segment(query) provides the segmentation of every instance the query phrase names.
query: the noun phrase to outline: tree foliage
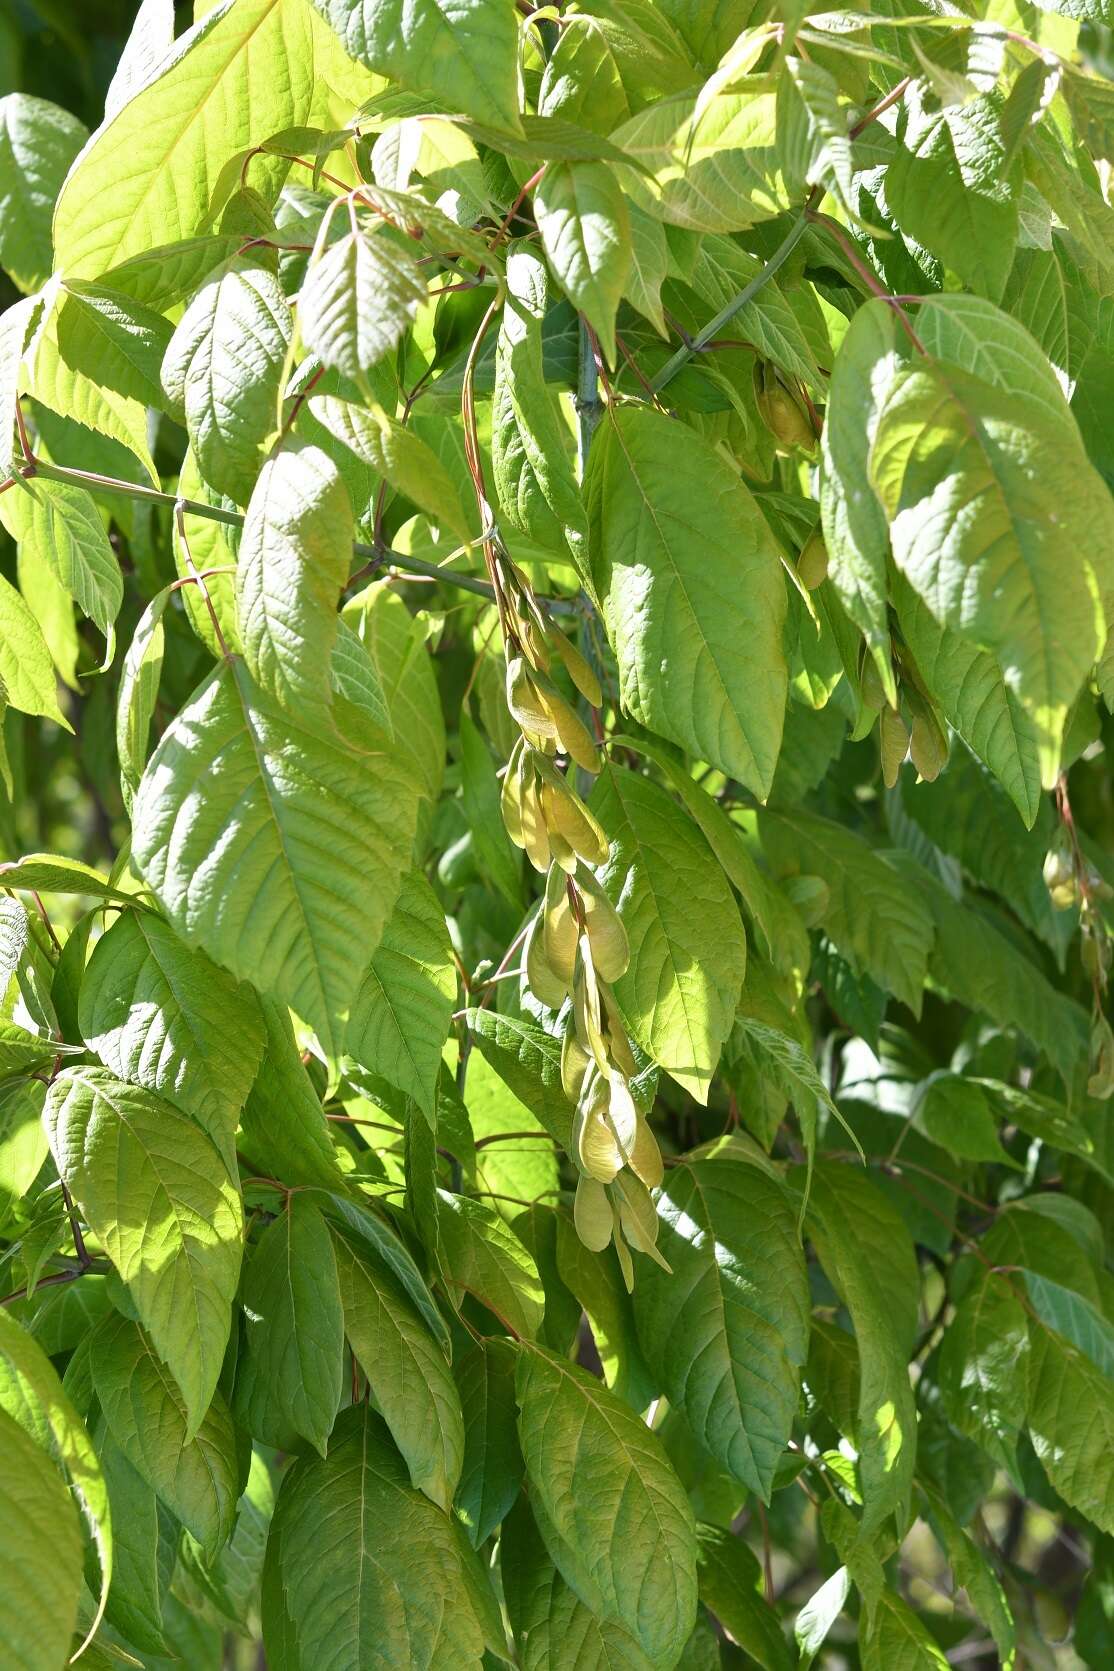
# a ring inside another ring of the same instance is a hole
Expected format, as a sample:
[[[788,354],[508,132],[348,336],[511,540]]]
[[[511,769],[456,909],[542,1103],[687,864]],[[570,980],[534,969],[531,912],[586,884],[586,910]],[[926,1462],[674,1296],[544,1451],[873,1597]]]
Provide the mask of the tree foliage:
[[[1114,911],[1114,429],[1114,38],[1099,0],[823,12],[777,0],[584,0],[534,11],[511,0],[198,0],[188,28],[168,0],[144,0],[108,53],[81,43],[82,7],[49,6],[65,76],[20,85],[44,38],[0,8],[0,767],[0,1657],[14,1668],[269,1665],[273,1671],[853,1665],[873,1671],[1114,1663],[1113,1035],[1106,1013]],[[110,39],[120,8],[90,7],[89,40]]]

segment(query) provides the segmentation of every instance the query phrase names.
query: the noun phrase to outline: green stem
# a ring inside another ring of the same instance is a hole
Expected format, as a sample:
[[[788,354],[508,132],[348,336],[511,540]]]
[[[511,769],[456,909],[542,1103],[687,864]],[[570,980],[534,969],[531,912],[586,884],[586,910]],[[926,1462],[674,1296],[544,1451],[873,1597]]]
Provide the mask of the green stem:
[[[235,527],[242,527],[245,519],[243,513],[185,498],[142,484],[128,482],[93,472],[59,465],[36,458],[19,473],[85,488],[98,493],[127,497],[149,503],[162,504],[173,510],[180,506],[185,514]],[[473,576],[461,575],[413,556],[401,554],[386,546],[354,542],[353,552],[375,565],[388,565],[410,573],[442,581],[490,600],[495,595],[488,583]]]
[[[755,295],[765,286],[787,259],[806,231],[809,223],[807,217],[814,200],[820,200],[818,187],[811,195],[808,203],[802,208],[782,243],[748,284],[690,341],[682,345],[665,364],[652,380],[653,391],[658,392],[676,375],[693,355],[702,351]]]

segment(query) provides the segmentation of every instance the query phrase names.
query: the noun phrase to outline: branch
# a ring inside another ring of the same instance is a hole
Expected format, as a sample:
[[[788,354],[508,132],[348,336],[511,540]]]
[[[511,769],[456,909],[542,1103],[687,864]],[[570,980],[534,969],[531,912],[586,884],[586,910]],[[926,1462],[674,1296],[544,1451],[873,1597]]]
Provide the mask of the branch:
[[[652,389],[657,392],[676,375],[693,355],[704,350],[723,328],[769,281],[784,263],[805,232],[815,210],[823,199],[825,188],[821,185],[815,185],[782,243],[756,275],[697,336],[682,345],[652,380]],[[848,130],[848,137],[853,140],[904,95],[913,77],[908,76],[894,86],[885,97]]]
[[[173,512],[180,508],[186,514],[233,527],[242,527],[245,519],[243,513],[185,498],[142,484],[129,482],[93,472],[59,465],[33,457],[19,473],[26,479],[36,476],[106,494],[127,497],[149,503],[165,505]],[[354,555],[370,560],[370,567],[388,566],[416,575],[447,582],[454,586],[491,600],[495,594],[488,583],[473,576],[458,574],[417,557],[398,553],[388,546],[353,542]]]
[[[822,188],[815,187],[805,207],[801,209],[782,243],[752,280],[692,339],[682,345],[651,380],[652,390],[657,393],[678,373],[693,355],[702,351],[755,295],[766,285],[787,259],[808,228],[808,212],[822,197]]]

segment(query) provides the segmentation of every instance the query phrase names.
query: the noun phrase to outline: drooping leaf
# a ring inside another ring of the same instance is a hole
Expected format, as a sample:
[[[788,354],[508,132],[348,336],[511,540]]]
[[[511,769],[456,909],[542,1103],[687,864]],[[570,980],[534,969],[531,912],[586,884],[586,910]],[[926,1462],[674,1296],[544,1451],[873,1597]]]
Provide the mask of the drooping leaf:
[[[729,1637],[766,1671],[788,1671],[792,1664],[790,1652],[776,1615],[759,1592],[761,1570],[758,1560],[742,1539],[718,1527],[704,1524],[698,1526],[699,1559],[698,1578],[701,1599],[715,1615]]]
[[[630,268],[630,233],[626,200],[615,172],[604,162],[573,161],[549,163],[534,192],[535,214],[545,253],[554,275],[571,302],[583,314],[597,334],[609,364],[616,362],[615,318]]]
[[[264,1580],[264,1641],[270,1658],[284,1666],[284,1632],[295,1631],[301,1662],[353,1667],[364,1664],[423,1665],[431,1671],[448,1671],[479,1662],[484,1639],[473,1609],[462,1564],[462,1546],[449,1519],[409,1483],[406,1470],[380,1418],[364,1404],[346,1411],[338,1422],[327,1457],[299,1459],[284,1478],[269,1535]],[[282,1592],[281,1615],[266,1603],[270,1575]],[[377,1536],[372,1529],[390,1528],[389,1537]]]
[[[507,260],[508,294],[496,349],[492,441],[494,483],[501,513],[517,528],[551,550],[583,560],[585,517],[571,467],[569,441],[551,390],[545,385],[542,328],[548,301],[545,267],[526,243],[514,246]]]
[[[918,1013],[934,934],[932,917],[924,903],[892,867],[853,832],[830,821],[798,812],[791,817],[767,813],[759,821],[763,844],[781,875],[820,876],[828,892],[820,916],[827,934],[852,963]]]
[[[912,364],[893,384],[881,412],[870,456],[870,477],[889,519],[895,562],[939,622],[998,655],[1005,676],[1038,728],[1043,782],[1054,779],[1065,714],[1102,646],[1105,559],[1090,555],[1105,549],[1106,527],[1114,531],[1114,511],[1108,490],[1080,452],[1064,447],[1036,401],[1025,402],[944,361]]]
[[[454,1367],[464,1424],[464,1445],[461,1477],[455,1495],[456,1509],[463,1519],[474,1547],[479,1548],[499,1525],[519,1494],[524,1469],[516,1432],[515,1379],[516,1359],[510,1344],[494,1339],[476,1344]]]
[[[592,449],[585,486],[594,581],[619,666],[621,704],[635,719],[737,778],[762,798],[769,792],[780,744],[788,677],[781,645],[786,596],[772,535],[745,485],[699,436],[658,413],[628,406],[601,425]]]
[[[272,1221],[248,1257],[241,1293],[244,1312],[243,1341],[238,1358],[232,1409],[237,1420],[254,1438],[282,1448],[294,1435],[305,1440],[324,1456],[342,1394],[344,1320],[332,1242],[324,1216],[308,1194],[293,1192],[284,1211]]]
[[[815,1169],[805,1224],[826,1272],[851,1315],[859,1348],[858,1448],[864,1507],[860,1530],[862,1542],[892,1514],[905,1526],[916,1455],[917,1422],[907,1363],[916,1330],[918,1290],[915,1258],[907,1230],[881,1194],[855,1169],[826,1162]]]
[[[81,1540],[76,1510],[59,1473],[48,1456],[6,1411],[0,1410],[0,1435],[5,1461],[0,1482],[0,1554],[5,1578],[0,1586],[0,1624],[4,1630],[5,1651],[16,1671],[36,1671],[45,1664],[60,1666],[68,1662],[82,1584]]]
[[[231,1307],[241,1263],[242,1211],[239,1190],[214,1144],[191,1118],[147,1090],[128,1085],[103,1068],[74,1067],[64,1070],[51,1086],[43,1116],[56,1165],[124,1283],[153,1344],[181,1388],[186,1436],[196,1433],[216,1387],[231,1323]]]
[[[513,15],[506,8],[469,0],[449,14],[436,0],[418,0],[418,4],[404,7],[395,0],[313,0],[333,25],[349,53],[377,72],[394,78],[407,87],[437,96],[451,110],[459,110],[512,134],[519,129],[518,62],[517,36]]]
[[[532,1507],[551,1559],[567,1582],[600,1618],[617,1620],[637,1641],[652,1665],[673,1665],[694,1624],[696,1603],[696,1541],[691,1506],[658,1442],[637,1416],[583,1370],[533,1346],[520,1356],[517,1386],[520,1437]]]
[[[263,445],[276,428],[280,383],[292,330],[290,310],[277,278],[263,263],[254,263],[248,256],[236,256],[207,275],[179,322],[161,365],[162,384],[171,402],[183,412],[199,471],[213,489],[246,506],[262,462]]]
[[[114,1544],[110,1503],[104,1475],[84,1424],[68,1399],[55,1370],[39,1345],[5,1312],[0,1312],[0,1408],[54,1460],[71,1490],[95,1548],[100,1569],[97,1609],[87,1635],[91,1639],[99,1624],[112,1581]]]
[[[95,504],[85,490],[58,483],[31,481],[22,489],[4,496],[0,501],[7,530],[18,543],[28,545],[43,558],[63,588],[106,637],[108,644],[107,659],[111,660],[115,636],[114,623],[124,594],[120,570]]]
[[[416,870],[404,877],[398,900],[355,999],[345,1038],[345,1049],[358,1062],[407,1096],[413,1097],[433,1124],[436,1106],[436,1086],[442,1050],[449,1031],[456,990],[456,976],[444,914],[431,887]]]
[[[283,130],[309,121],[323,95],[323,85],[314,86],[320,40],[307,7],[285,0],[219,0],[179,39],[157,75],[99,128],[68,175],[55,212],[54,235],[56,262],[69,278],[96,278],[133,255],[201,232],[220,173],[228,161]],[[268,176],[276,191],[288,165],[279,161]],[[208,93],[199,105],[199,85]]]
[[[629,968],[616,984],[616,997],[639,1045],[698,1100],[705,1103],[722,1045],[730,1030],[745,969],[745,938],[734,899],[723,873],[708,864],[710,852],[702,836],[687,822],[669,795],[646,779],[608,766],[599,781],[591,803],[612,843],[611,853],[601,879],[622,920],[632,952]]]
[[[644,1654],[635,1637],[614,1619],[598,1617],[561,1575],[548,1554],[525,1496],[521,1496],[507,1521],[500,1547],[500,1568],[509,1619],[522,1656],[523,1671],[550,1671],[565,1658],[585,1671],[647,1671],[653,1662]]]
[[[408,1468],[411,1483],[445,1511],[450,1508],[461,1471],[464,1448],[464,1431],[459,1398],[444,1354],[393,1276],[362,1254],[357,1244],[339,1235],[334,1240],[345,1328],[355,1357],[367,1377],[377,1405]]]
[[[235,1126],[262,1059],[264,1032],[258,1002],[253,990],[235,981],[202,954],[184,945],[162,919],[147,911],[123,912],[96,944],[81,985],[78,1017],[85,1041],[116,1077],[156,1093],[194,1117],[222,1154],[231,1176],[234,1170]]]
[[[1031,1362],[1027,1419],[1034,1448],[1055,1489],[1070,1504],[1108,1535],[1114,1531],[1114,1447],[1110,1436],[1114,1427],[1114,1402],[1110,1377],[1059,1333],[1046,1327],[1031,1329]]]
[[[227,1406],[219,1392],[203,1412],[199,1425],[189,1420],[180,1389],[153,1349],[150,1339],[138,1325],[115,1313],[100,1326],[90,1340],[93,1385],[112,1436],[131,1465],[140,1473],[166,1506],[211,1556],[219,1550],[231,1532],[239,1492],[235,1431]]]
[[[299,324],[305,343],[328,366],[366,387],[366,375],[395,345],[413,319],[425,296],[425,287],[413,257],[386,234],[350,231],[323,252],[311,267],[300,297]]]
[[[633,1300],[640,1344],[671,1405],[683,1411],[690,1427],[722,1468],[768,1500],[776,1466],[786,1446],[798,1402],[800,1368],[807,1353],[808,1303],[804,1258],[797,1238],[795,1205],[783,1187],[749,1165],[732,1160],[694,1160],[672,1171],[658,1199],[658,1246],[672,1272],[641,1260]]]
[[[544,1291],[534,1261],[521,1242],[488,1204],[471,1198],[438,1191],[438,1226],[444,1252],[447,1279],[454,1287],[479,1299],[502,1323],[523,1338],[534,1338],[540,1325],[544,1308]]]
[[[47,279],[52,267],[51,219],[55,201],[65,176],[87,137],[83,124],[67,111],[44,99],[11,91],[0,102],[0,265],[23,291],[34,291]]]
[[[237,565],[237,607],[246,667],[261,690],[296,717],[328,723],[332,696],[330,664],[338,632],[337,606],[351,566],[354,520],[348,493],[335,465],[323,451],[310,443],[283,444],[264,464],[250,498]]]
[[[135,799],[133,856],[180,934],[240,978],[253,978],[306,1015],[329,1045],[342,1028],[363,971],[391,911],[412,840],[417,794],[408,770],[385,753],[377,737],[365,754],[282,711],[235,662],[216,669],[169,727],[149,763]],[[236,894],[224,891],[235,872]]]

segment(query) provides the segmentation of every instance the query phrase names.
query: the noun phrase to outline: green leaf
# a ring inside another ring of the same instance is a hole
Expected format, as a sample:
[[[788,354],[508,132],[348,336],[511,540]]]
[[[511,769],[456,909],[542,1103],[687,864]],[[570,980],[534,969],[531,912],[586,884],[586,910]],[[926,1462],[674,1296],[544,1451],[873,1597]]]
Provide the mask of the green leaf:
[[[478,1342],[454,1368],[464,1424],[463,1466],[455,1497],[455,1507],[464,1522],[473,1546],[478,1549],[501,1523],[520,1492],[524,1464],[517,1441],[515,1393],[516,1356],[509,1343],[494,1339]]]
[[[8,1313],[0,1310],[0,1407],[57,1465],[70,1488],[96,1550],[100,1571],[99,1602],[87,1635],[90,1640],[100,1624],[113,1575],[113,1530],[106,1482],[86,1428],[65,1393],[56,1371],[42,1349]]]
[[[445,730],[437,684],[425,646],[425,634],[422,623],[413,619],[401,597],[387,584],[380,582],[369,585],[347,603],[342,616],[358,635],[375,663],[400,748],[413,760],[419,785],[426,798],[435,800],[440,790],[445,768]]]
[[[105,285],[132,298],[152,310],[164,312],[191,297],[213,269],[232,258],[243,245],[243,236],[231,234],[203,234],[140,250],[103,275]]]
[[[886,202],[901,230],[940,258],[969,288],[996,301],[1001,295],[1011,268],[1018,229],[1017,176],[1007,168],[997,106],[987,94],[963,104],[934,109],[925,82],[913,81],[898,126],[898,147],[885,175]]]
[[[417,91],[433,94],[448,110],[459,110],[512,134],[519,131],[518,42],[516,23],[512,10],[480,0],[464,0],[450,10],[439,0],[422,0],[403,6],[400,0],[312,0],[320,12],[329,19],[349,53],[375,71]]]
[[[889,538],[885,514],[866,479],[867,463],[885,396],[900,368],[894,311],[881,300],[866,302],[856,312],[840,346],[832,374],[822,439],[821,511],[832,584],[849,615],[881,656],[880,672],[889,679],[886,563]]]
[[[1015,1663],[1016,1631],[1010,1606],[997,1573],[973,1535],[958,1524],[937,1496],[930,1491],[928,1519],[948,1558],[957,1585],[966,1589],[970,1602],[993,1636],[1005,1671],[1011,1671]]]
[[[1081,1009],[1052,986],[1037,966],[1022,954],[1005,929],[999,930],[990,918],[961,905],[927,872],[902,858],[900,868],[915,884],[919,897],[927,903],[935,924],[935,942],[930,961],[930,974],[959,1001],[988,1014],[1003,1027],[1019,1029],[1039,1047],[1066,1078],[1086,1048],[1087,1022]]]
[[[635,748],[656,764],[702,832],[730,882],[737,891],[746,914],[761,935],[765,954],[781,972],[804,975],[811,960],[811,946],[800,916],[769,876],[761,870],[741,829],[710,794],[697,783],[665,747],[647,740],[617,737],[612,740]]]
[[[762,1572],[757,1558],[741,1538],[720,1527],[703,1524],[698,1526],[699,1554],[698,1579],[701,1599],[717,1618],[730,1639],[740,1646],[748,1656],[766,1671],[790,1671],[793,1659],[776,1614],[759,1593],[762,1582]]]
[[[57,266],[69,278],[95,278],[152,246],[192,237],[203,230],[213,193],[226,162],[285,129],[308,122],[325,102],[323,82],[315,86],[319,40],[308,7],[284,0],[219,0],[177,43],[155,77],[98,129],[67,178],[56,209],[54,236]],[[275,158],[266,178],[276,192],[288,165]]]
[[[947,1417],[959,1431],[981,1445],[996,1462],[1017,1476],[1016,1445],[1025,1417],[1029,1344],[1025,1310],[1007,1280],[989,1270],[959,1305],[942,1339],[938,1368],[938,1383]]]
[[[1032,1271],[1025,1271],[1025,1287],[1034,1310],[1041,1321],[1089,1359],[1107,1378],[1114,1379],[1114,1327],[1092,1303],[1074,1290]]]
[[[344,1319],[332,1242],[324,1216],[306,1193],[293,1192],[284,1211],[269,1224],[247,1260],[241,1294],[244,1316],[243,1344],[237,1363],[232,1409],[237,1421],[257,1440],[284,1449],[296,1435],[324,1455],[342,1397]]]
[[[123,580],[96,504],[84,490],[59,483],[33,480],[0,500],[5,527],[17,542],[29,545],[44,559],[54,575],[86,616],[93,621],[107,639],[106,663],[112,659],[114,644],[114,623],[123,599]]]
[[[523,1018],[502,1015],[491,1009],[471,1009],[466,1013],[469,1031],[484,1058],[539,1121],[541,1125],[565,1150],[570,1147],[574,1109],[560,1084],[560,1043],[536,1023]]]
[[[548,303],[545,266],[527,243],[513,245],[507,256],[507,295],[496,349],[492,417],[492,453],[493,477],[499,511],[513,526],[559,556],[569,551],[581,569],[584,565],[585,517],[571,463],[569,433],[550,388],[545,384],[542,327]]]
[[[133,840],[134,859],[186,943],[199,945],[235,975],[264,983],[313,1024],[327,1050],[342,1029],[357,987],[393,906],[400,876],[409,860],[416,810],[415,787],[404,763],[390,759],[377,738],[363,754],[284,712],[233,662],[216,669],[161,737],[135,797]]]
[[[25,1080],[6,1085],[0,1093],[0,1221],[5,1221],[30,1190],[49,1151],[41,1120],[45,1088],[39,1081]]]
[[[291,1186],[319,1187],[328,1191],[340,1187],[343,1178],[324,1112],[298,1051],[288,1010],[274,1000],[263,998],[261,1005],[265,1034],[262,1066],[241,1113],[240,1145],[250,1155],[258,1170]]]
[[[284,1478],[271,1526],[264,1579],[263,1640],[271,1664],[421,1666],[433,1671],[453,1671],[479,1662],[484,1646],[463,1566],[463,1545],[448,1517],[409,1484],[406,1470],[380,1418],[364,1404],[343,1412],[326,1459],[298,1459]],[[296,1631],[298,1662],[282,1657],[286,1631]],[[271,1575],[281,1597],[281,1614],[267,1605]]]
[[[452,1286],[475,1297],[518,1337],[532,1339],[540,1328],[544,1307],[544,1290],[532,1256],[496,1212],[478,1200],[438,1190],[438,1225],[443,1251],[446,1277]]]
[[[0,480],[5,480],[12,474],[16,456],[15,427],[20,378],[24,355],[33,326],[42,305],[41,298],[31,295],[7,308],[0,317]]]
[[[147,1088],[194,1117],[221,1153],[231,1177],[235,1175],[235,1134],[238,1117],[260,1066],[264,1042],[263,1024],[254,990],[238,983],[201,953],[183,944],[163,920],[146,911],[123,912],[96,944],[81,985],[78,1019],[84,1040],[117,1078]]]
[[[366,374],[395,346],[412,322],[426,295],[426,287],[414,258],[385,232],[369,233],[359,230],[346,233],[316,258],[309,271],[299,300],[299,325],[305,344],[323,363],[366,388]]]
[[[202,477],[217,491],[241,505],[247,505],[262,462],[264,446],[277,427],[279,393],[293,326],[290,311],[277,276],[261,263],[239,255],[207,275],[175,329],[161,365],[162,386],[173,405],[184,412],[189,437]]]
[[[68,1663],[82,1585],[82,1552],[78,1518],[71,1498],[50,1458],[6,1412],[0,1409],[0,1444],[3,1448],[4,1467],[0,1475],[0,1569],[4,1574],[0,1589],[0,1626],[12,1671],[33,1671]]]
[[[689,1161],[671,1172],[656,1201],[660,1222],[658,1246],[673,1274],[648,1261],[640,1263],[633,1297],[640,1344],[670,1403],[682,1410],[693,1432],[720,1467],[769,1502],[775,1469],[786,1446],[798,1404],[800,1373],[808,1348],[809,1297],[804,1258],[797,1237],[795,1206],[783,1187],[744,1162],[721,1159]]]
[[[856,1169],[824,1161],[815,1168],[805,1224],[824,1269],[850,1314],[859,1348],[858,1449],[864,1507],[858,1542],[864,1543],[894,1513],[902,1531],[907,1520],[916,1451],[917,1421],[907,1364],[916,1332],[919,1289],[915,1256],[907,1229],[879,1191]]]
[[[8,704],[26,713],[41,715],[68,729],[72,729],[58,705],[55,673],[47,645],[37,621],[21,595],[4,577],[0,575],[0,679]]]
[[[246,667],[260,688],[297,718],[327,722],[331,700],[330,661],[337,638],[337,606],[351,566],[354,520],[348,492],[333,461],[315,445],[296,441],[286,443],[264,463],[248,505],[237,567],[237,606]]]
[[[634,1411],[644,1413],[661,1391],[660,1379],[645,1361],[638,1337],[633,1304],[612,1249],[597,1254],[584,1247],[567,1218],[560,1218],[557,1227],[557,1260],[559,1275],[583,1309],[600,1359],[605,1384]],[[639,1281],[644,1273],[648,1266],[639,1270]]]
[[[28,854],[19,860],[0,866],[0,888],[19,889],[117,900],[127,904],[133,903],[134,896],[118,889],[97,871],[79,860],[52,854]]]
[[[1001,783],[1028,826],[1032,827],[1041,800],[1040,730],[1004,677],[999,660],[953,630],[941,627],[904,575],[893,574],[892,599],[903,635],[920,673],[948,722]]]
[[[216,1393],[197,1426],[190,1420],[181,1394],[141,1327],[118,1315],[113,1315],[96,1330],[90,1341],[93,1383],[112,1436],[130,1463],[211,1557],[224,1545],[232,1529],[239,1492],[235,1430],[224,1399]]]
[[[769,792],[780,745],[788,676],[780,639],[787,605],[778,556],[769,528],[747,488],[710,445],[687,428],[650,409],[625,407],[615,412],[595,438],[585,487],[594,578],[619,666],[621,703],[633,717],[743,783],[762,799]]]
[[[921,1620],[901,1598],[889,1590],[883,1590],[876,1610],[864,1609],[860,1617],[859,1646],[863,1671],[944,1671],[949,1662]]]
[[[354,1002],[345,1039],[345,1050],[360,1064],[418,1103],[432,1127],[435,1123],[437,1079],[445,1040],[448,1036],[456,991],[456,974],[444,913],[433,891],[420,872],[413,871],[404,876],[400,895]]]
[[[776,98],[769,81],[759,81],[745,92],[713,94],[686,92],[652,102],[612,134],[612,140],[640,166],[623,170],[623,186],[639,207],[674,225],[702,232],[740,231],[783,213],[788,195],[781,177],[776,140]]]
[[[77,1067],[64,1070],[50,1087],[43,1117],[57,1168],[126,1286],[140,1318],[181,1389],[187,1437],[196,1432],[215,1390],[228,1337],[241,1259],[242,1211],[238,1188],[213,1143],[189,1117],[146,1090],[128,1086],[101,1068]]]
[[[1058,770],[1060,741],[1066,713],[1102,646],[1105,635],[1100,597],[1107,558],[1090,555],[1114,537],[1114,512],[1106,486],[1079,453],[1065,447],[1035,401],[1025,402],[945,363],[921,361],[896,380],[883,407],[870,456],[870,477],[889,518],[895,561],[937,620],[997,655],[1007,681],[1032,717],[1039,733],[1042,780],[1049,786]]]
[[[267,1464],[258,1451],[252,1453],[247,1482],[238,1504],[236,1525],[231,1537],[212,1565],[208,1564],[200,1547],[188,1534],[183,1538],[181,1551],[186,1568],[215,1609],[226,1618],[235,1621],[253,1617],[257,1608],[269,1526],[274,1507],[275,1491]]]
[[[364,1372],[376,1402],[407,1465],[412,1485],[446,1511],[450,1508],[461,1471],[464,1449],[464,1428],[459,1398],[445,1355],[407,1299],[399,1284],[345,1236],[337,1235],[334,1240],[345,1327],[355,1358]]]
[[[51,101],[12,91],[0,101],[0,264],[24,292],[33,291],[45,282],[52,269],[51,223],[56,199],[66,174],[86,139],[87,131],[78,119]]]
[[[311,398],[309,405],[312,415],[338,440],[379,477],[463,542],[471,537],[471,527],[450,474],[429,445],[374,403],[368,410],[331,396]]]
[[[180,1533],[178,1524],[103,1426],[96,1443],[113,1511],[113,1580],[106,1611],[107,1621],[141,1651],[165,1655],[168,1645],[163,1633],[163,1606],[170,1586]]]
[[[819,876],[825,882],[828,894],[820,919],[829,937],[857,971],[866,974],[919,1014],[934,932],[932,914],[884,856],[871,850],[861,836],[831,821],[799,812],[790,818],[774,813],[763,813],[759,826],[764,846],[777,870],[783,875]]]
[[[98,286],[76,283],[66,291],[57,316],[57,340],[60,357],[67,366],[120,395],[144,405],[162,407],[163,397],[160,370],[173,330],[161,314],[136,302],[132,297]]]
[[[350,1242],[354,1237],[361,1247],[361,1258],[369,1256],[394,1278],[448,1359],[451,1355],[451,1337],[447,1326],[417,1266],[401,1240],[381,1217],[355,1200],[336,1194],[322,1194],[322,1210],[344,1233]]]
[[[506,1523],[500,1545],[500,1569],[507,1612],[520,1652],[523,1671],[546,1671],[563,1663],[575,1664],[579,1671],[649,1671],[652,1664],[631,1634],[613,1619],[597,1617],[563,1578],[548,1555],[525,1496],[521,1497]]]
[[[147,760],[150,728],[157,707],[165,650],[165,632],[162,622],[171,593],[165,586],[148,605],[135,628],[124,660],[117,700],[116,725],[116,745],[120,768],[122,793],[129,813]]]
[[[1054,1330],[1036,1327],[1030,1331],[1032,1356],[1029,1378],[1028,1423],[1033,1446],[1056,1492],[1102,1531],[1114,1534],[1114,1395],[1109,1375]]]
[[[799,1612],[794,1627],[794,1635],[798,1646],[800,1671],[807,1671],[843,1609],[849,1592],[851,1580],[847,1567],[840,1566],[812,1595]]]
[[[694,1626],[696,1613],[696,1546],[694,1522],[688,1500],[657,1439],[634,1413],[585,1371],[534,1346],[522,1351],[518,1372],[519,1431],[532,1507],[549,1554],[566,1581],[599,1618],[616,1621],[635,1637],[650,1663],[662,1669],[674,1665]]]
[[[76,422],[123,447],[130,456],[112,464],[122,479],[155,485],[160,481],[149,447],[146,409],[136,400],[120,394],[71,365],[62,357],[58,337],[59,312],[57,306],[49,306],[28,352],[29,382],[37,402],[59,417]],[[52,288],[48,293],[56,304],[60,292]]]
[[[155,74],[162,60],[172,49],[174,38],[173,0],[140,0],[140,4],[105,96],[106,113],[111,115],[124,106]]]
[[[992,1107],[978,1084],[959,1075],[941,1072],[930,1075],[923,1085],[914,1116],[916,1126],[928,1139],[962,1159],[1008,1165],[1015,1164],[1002,1148]]]
[[[723,1043],[730,1032],[745,971],[745,936],[734,899],[723,873],[710,860],[708,845],[662,788],[632,773],[607,767],[599,780],[590,805],[612,842],[611,855],[600,877],[624,924],[631,949],[631,965],[615,986],[617,1000],[638,1044],[701,1103],[705,1103]]]
[[[617,308],[622,298],[630,267],[630,231],[626,199],[615,173],[605,162],[551,162],[534,191],[535,216],[549,266],[567,297],[595,330],[609,365],[616,364],[615,324]]]
[[[504,824],[500,806],[500,786],[495,767],[487,742],[476,726],[467,709],[462,708],[459,719],[458,736],[460,746],[463,808],[485,875],[491,879],[510,902],[517,907],[522,895],[522,866],[520,854],[511,842]]]

